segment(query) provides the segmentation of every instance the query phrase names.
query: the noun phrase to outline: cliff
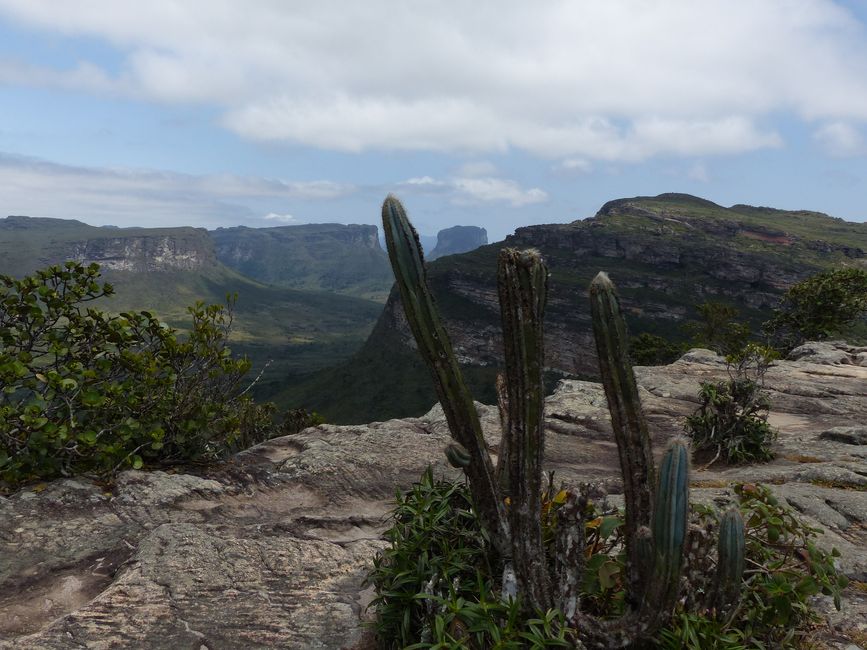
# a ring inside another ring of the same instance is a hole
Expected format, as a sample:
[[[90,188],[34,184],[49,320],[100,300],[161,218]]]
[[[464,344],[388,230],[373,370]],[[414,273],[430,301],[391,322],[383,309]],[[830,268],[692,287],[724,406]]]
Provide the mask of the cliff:
[[[431,464],[436,476],[458,477],[441,452],[450,439],[442,411],[438,406],[422,417],[353,426],[322,425],[248,449],[220,467],[172,472],[125,471],[111,489],[83,478],[58,480],[0,498],[0,649],[57,650],[73,647],[194,648],[374,648],[362,621],[373,593],[363,582],[377,551],[387,546],[382,537],[396,489],[408,489]],[[776,363],[765,376],[772,403],[770,422],[781,431],[774,448],[778,458],[768,464],[693,470],[691,500],[725,507],[737,482],[764,482],[807,523],[822,530],[818,546],[840,549],[839,568],[854,582],[843,594],[843,611],[835,611],[828,597],[818,595],[815,602],[824,620],[814,639],[819,647],[848,648],[867,632],[867,558],[863,551],[867,542],[867,446],[867,349],[837,344],[803,346],[792,360]],[[569,486],[589,480],[604,488],[610,505],[622,505],[620,473],[602,386],[591,382],[565,380],[546,402],[546,467]],[[699,381],[725,377],[725,365],[709,351],[694,350],[672,365],[635,370],[656,452],[683,429],[683,417],[696,409]],[[478,405],[486,441],[495,450],[500,440],[497,408]]]
[[[95,262],[108,271],[127,271],[139,273],[166,271],[187,271],[200,270],[214,265],[216,258],[213,245],[204,229],[186,227],[153,229],[145,228],[98,228],[73,220],[11,216],[0,221],[0,251],[4,252],[0,266],[0,273],[22,275],[50,265],[72,260],[88,264]]]
[[[438,231],[436,247],[425,257],[430,261],[444,256],[468,252],[487,244],[488,242],[486,229],[475,226],[463,226],[460,225]]]
[[[69,260],[101,264],[102,280],[112,283],[117,293],[97,306],[112,312],[148,309],[173,326],[183,329],[189,327],[188,307],[198,301],[225,305],[227,295],[237,294],[232,333],[233,351],[251,357],[256,374],[269,362],[268,370],[254,388],[257,397],[264,399],[284,385],[289,375],[316,370],[345,360],[363,343],[380,312],[381,302],[349,295],[338,295],[311,287],[267,286],[235,271],[218,260],[213,239],[205,229],[187,227],[165,228],[134,228],[94,227],[75,220],[15,216],[0,220],[0,273],[20,277],[47,266]],[[387,261],[376,240],[376,228],[367,226],[353,227],[336,226],[331,229],[349,236],[345,245],[367,251],[387,273]],[[327,254],[327,244],[307,255],[320,255],[333,270],[342,261]],[[391,282],[390,275],[384,289],[374,286],[383,296]],[[332,243],[339,235],[320,235]],[[346,261],[345,266],[352,270],[352,261]]]
[[[698,317],[695,306],[706,301],[724,302],[737,308],[744,319],[756,328],[768,317],[787,287],[820,270],[841,266],[867,264],[867,224],[846,222],[820,213],[737,206],[726,208],[696,197],[678,194],[657,195],[607,202],[593,218],[566,224],[550,224],[520,228],[503,242],[434,261],[428,268],[428,277],[456,351],[466,367],[473,389],[484,399],[492,401],[494,376],[502,364],[496,276],[497,252],[504,246],[541,250],[551,272],[546,320],[546,365],[552,380],[558,376],[596,377],[596,364],[586,291],[595,273],[606,270],[618,287],[631,333],[645,332],[683,339],[682,323]],[[318,409],[337,422],[354,422],[422,413],[435,398],[427,370],[419,364],[397,294],[393,292],[368,341],[352,360],[290,391],[293,398]],[[359,383],[364,376],[377,378],[376,382]]]
[[[250,228],[244,227],[222,228],[209,232],[216,246],[217,257],[221,262],[247,276],[267,284],[302,289],[324,290],[384,300],[393,281],[386,256],[379,243],[375,225],[306,224],[268,228]]]

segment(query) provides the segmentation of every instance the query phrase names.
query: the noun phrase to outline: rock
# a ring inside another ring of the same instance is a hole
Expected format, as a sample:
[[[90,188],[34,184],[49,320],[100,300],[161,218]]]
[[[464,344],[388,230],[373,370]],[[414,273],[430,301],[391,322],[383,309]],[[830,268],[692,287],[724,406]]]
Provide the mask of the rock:
[[[353,426],[323,425],[263,443],[202,474],[124,471],[110,490],[84,479],[66,479],[27,488],[0,500],[0,646],[3,650],[84,647],[276,648],[361,648],[374,646],[363,626],[364,606],[373,596],[363,580],[377,551],[385,547],[382,537],[395,490],[408,488],[430,464],[437,476],[460,477],[446,462],[442,450],[451,438],[441,408],[437,405],[426,416]],[[732,483],[765,482],[809,524],[820,529],[819,546],[840,549],[839,568],[853,580],[867,582],[867,447],[862,442],[867,414],[867,367],[834,362],[833,350],[851,354],[836,342],[817,355],[776,363],[765,376],[772,403],[771,421],[780,431],[773,463],[694,469],[692,499],[712,503],[730,501]],[[615,505],[622,500],[622,482],[604,392],[598,383],[565,379],[547,400],[546,465],[565,483],[590,482]],[[672,437],[683,433],[683,417],[696,410],[699,382],[726,378],[725,364],[710,351],[693,350],[670,366],[635,369],[656,452]],[[867,611],[862,593],[853,587],[846,591],[842,615],[821,598],[817,601],[829,624],[819,635],[828,647],[843,647],[858,636],[858,613]],[[499,450],[499,416],[495,406],[476,405],[491,452]]]
[[[854,427],[835,427],[825,431],[820,434],[820,438],[852,445],[867,445],[867,427],[863,426],[856,426]]]
[[[426,254],[426,260],[431,261],[440,257],[471,251],[488,243],[487,233],[485,229],[475,226],[463,226],[459,225],[440,230],[437,235],[437,244],[430,253]]]
[[[867,360],[867,348],[850,346],[842,341],[823,341],[819,342],[808,342],[792,350],[788,356],[788,360],[799,361],[805,361],[823,364],[850,364],[864,367]]]

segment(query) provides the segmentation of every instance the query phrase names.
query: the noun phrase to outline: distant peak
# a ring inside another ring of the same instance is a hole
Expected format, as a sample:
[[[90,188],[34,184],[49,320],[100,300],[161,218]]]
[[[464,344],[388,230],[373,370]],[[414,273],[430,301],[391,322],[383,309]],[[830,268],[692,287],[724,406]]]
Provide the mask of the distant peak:
[[[449,255],[467,252],[488,244],[487,233],[485,229],[477,226],[466,226],[458,225],[438,231],[436,248],[426,257],[430,260]]]

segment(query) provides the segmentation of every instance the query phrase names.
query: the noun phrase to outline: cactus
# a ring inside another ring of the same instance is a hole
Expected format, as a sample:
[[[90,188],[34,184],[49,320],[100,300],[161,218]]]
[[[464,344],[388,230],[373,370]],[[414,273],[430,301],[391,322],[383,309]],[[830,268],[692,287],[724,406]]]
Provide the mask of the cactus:
[[[737,600],[745,564],[745,546],[744,523],[742,516],[736,508],[732,508],[725,513],[721,519],[717,550],[716,596],[714,605],[718,611],[723,612]]]
[[[452,435],[467,451],[471,459],[465,469],[483,524],[487,529],[496,548],[506,557],[511,553],[508,543],[510,536],[505,506],[499,495],[492,462],[486,448],[479,420],[472,397],[464,381],[447,335],[433,301],[427,282],[422,251],[417,233],[409,221],[402,204],[390,194],[382,205],[382,217],[388,252],[406,315],[420,352],[432,374],[436,390]]]
[[[544,449],[543,326],[548,271],[537,252],[504,249],[498,259],[498,287],[502,317],[506,372],[496,380],[502,435],[496,471],[485,445],[478,416],[430,292],[418,238],[399,201],[390,195],[383,204],[382,216],[388,251],[409,325],[431,374],[454,440],[445,450],[448,461],[466,473],[476,508],[503,565],[503,595],[508,598],[517,593],[526,612],[558,607],[585,645],[592,648],[622,648],[649,638],[671,613],[677,601],[682,578],[689,512],[689,452],[684,442],[675,439],[666,450],[656,477],[650,440],[632,368],[628,360],[626,330],[615,288],[604,272],[597,275],[590,287],[591,311],[602,377],[619,454],[626,506],[625,537],[627,560],[626,582],[628,611],[617,620],[600,620],[581,612],[578,595],[584,563],[584,496],[571,493],[559,511],[553,561],[547,563],[540,530],[542,462]],[[737,597],[743,571],[743,522],[735,511],[724,516],[718,548],[718,567],[714,582],[718,603],[731,604]]]
[[[627,598],[632,605],[638,602],[641,577],[647,571],[647,567],[641,567],[638,551],[634,542],[639,528],[650,525],[650,518],[653,508],[654,465],[650,442],[634,376],[627,354],[628,340],[615,289],[607,274],[600,272],[590,285],[590,300],[593,329],[602,379],[617,444],[623,481],[626,511],[625,530],[627,561]]]

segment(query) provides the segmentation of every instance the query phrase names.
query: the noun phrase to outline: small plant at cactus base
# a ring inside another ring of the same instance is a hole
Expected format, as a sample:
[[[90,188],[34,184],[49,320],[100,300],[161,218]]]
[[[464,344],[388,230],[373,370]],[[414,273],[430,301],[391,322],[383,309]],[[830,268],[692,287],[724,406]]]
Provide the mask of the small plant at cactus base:
[[[726,356],[728,380],[717,382],[702,382],[699,394],[701,404],[694,414],[686,418],[686,434],[692,438],[695,451],[711,464],[720,458],[726,463],[767,462],[774,457],[771,447],[777,435],[767,420],[770,401],[763,387],[764,376],[770,365],[778,356],[774,350],[750,342],[739,353]]]
[[[146,311],[113,315],[90,306],[93,301],[113,295],[112,285],[99,282],[99,266],[68,262],[20,279],[0,277],[0,489],[13,489],[21,483],[83,473],[106,477],[121,469],[216,460],[268,438],[272,432],[272,406],[254,404],[241,383],[251,364],[246,359],[233,357],[227,344],[232,318],[233,299],[226,306],[197,304],[189,309],[192,325],[184,337]]]
[[[573,647],[574,632],[566,627],[562,613],[555,610],[523,615],[516,601],[503,602],[498,595],[498,570],[489,559],[495,555],[476,512],[466,483],[434,479],[430,468],[406,494],[398,494],[391,527],[385,535],[390,545],[376,560],[368,579],[377,592],[371,607],[377,616],[373,625],[382,648],[524,648]],[[809,639],[816,617],[809,605],[810,597],[823,592],[837,601],[848,582],[833,566],[837,551],[825,552],[814,545],[818,530],[806,525],[764,485],[744,484],[734,486],[734,501],[745,522],[745,568],[740,604],[725,616],[718,616],[712,607],[697,607],[707,585],[694,584],[647,646],[671,650],[687,648],[692,650],[797,647]],[[603,619],[620,616],[626,606],[623,512],[587,501],[583,511],[586,565],[580,591],[582,607]],[[690,530],[703,532],[696,542],[695,565],[712,575],[717,559],[709,533],[720,528],[720,516],[714,508],[695,504]],[[546,553],[554,554],[558,513],[571,495],[555,488],[551,480],[542,495],[542,527]]]

